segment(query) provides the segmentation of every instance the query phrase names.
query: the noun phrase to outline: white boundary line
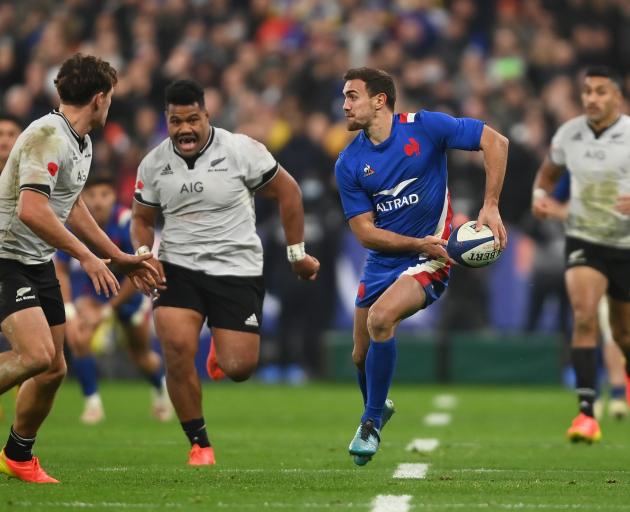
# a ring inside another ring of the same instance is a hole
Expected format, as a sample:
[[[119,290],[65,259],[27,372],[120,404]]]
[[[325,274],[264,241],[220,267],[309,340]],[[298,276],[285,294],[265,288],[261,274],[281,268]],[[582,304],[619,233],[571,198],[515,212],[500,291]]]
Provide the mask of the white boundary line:
[[[413,496],[407,495],[398,496],[394,495],[377,495],[372,504],[371,512],[408,512],[410,509],[410,501]]]
[[[406,447],[406,451],[424,453],[428,453],[434,451],[439,445],[439,440],[432,438],[416,438],[411,441]]]
[[[425,478],[429,468],[429,464],[423,463],[402,463],[398,465],[398,466],[393,475],[393,478],[402,479],[423,479]]]
[[[458,401],[456,396],[449,394],[441,394],[435,396],[433,400],[433,404],[435,408],[442,409],[454,409],[457,405]]]
[[[445,426],[451,423],[452,417],[450,413],[440,412],[434,412],[426,415],[423,420],[424,424],[428,426]]]

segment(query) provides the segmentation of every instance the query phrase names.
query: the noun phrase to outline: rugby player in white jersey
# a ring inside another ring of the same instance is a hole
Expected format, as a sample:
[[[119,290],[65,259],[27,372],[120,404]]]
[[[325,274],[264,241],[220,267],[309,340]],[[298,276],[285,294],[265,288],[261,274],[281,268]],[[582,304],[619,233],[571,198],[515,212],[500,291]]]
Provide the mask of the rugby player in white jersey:
[[[169,136],[145,157],[139,166],[131,226],[132,242],[138,254],[150,253],[154,240],[154,227],[160,211],[165,218],[157,259],[149,260],[166,279],[166,288],[154,301],[155,324],[165,358],[167,387],[176,412],[191,446],[187,462],[192,465],[215,464],[214,452],[209,440],[202,411],[200,383],[194,361],[204,320],[212,330],[218,365],[228,377],[236,381],[247,380],[258,364],[262,304],[264,295],[262,246],[255,230],[254,193],[277,200],[286,238],[288,259],[298,278],[315,279],[320,263],[305,252],[303,240],[304,218],[300,189],[294,179],[276,161],[262,144],[243,134],[236,134],[211,126],[201,86],[191,80],[179,80],[169,86],[165,93],[166,113]]]
[[[585,113],[563,124],[553,136],[550,153],[538,171],[534,184],[532,208],[537,218],[551,217],[552,200],[548,197],[565,168],[570,169],[571,177],[568,219],[566,223],[566,285],[573,312],[572,359],[576,374],[579,412],[566,433],[570,440],[590,443],[601,439],[601,430],[594,416],[593,405],[596,394],[596,348],[598,340],[598,305],[603,296],[607,294],[612,335],[626,356],[626,371],[630,370],[630,152],[630,117],[621,113],[623,103],[620,83],[607,68],[592,68],[586,71],[582,85],[581,98]]]
[[[106,265],[111,260],[140,287],[160,285],[151,275],[158,273],[145,261],[146,257],[123,254],[99,227],[80,198],[80,192],[87,177],[92,156],[92,146],[88,133],[93,127],[104,126],[117,78],[116,71],[107,63],[94,57],[77,54],[62,64],[55,82],[60,100],[60,109],[33,122],[18,138],[0,177],[0,326],[12,347],[11,351],[0,354],[0,394],[21,382],[16,404],[15,418],[6,444],[0,455],[0,472],[25,481],[40,483],[58,483],[55,479],[47,475],[31,452],[36,434],[51,409],[55,394],[66,372],[63,350],[65,313],[60,289],[51,260],[56,248],[62,249],[77,259],[92,281],[96,290],[107,295],[118,293],[119,283]],[[106,259],[101,259],[87,248],[76,236],[86,241]],[[63,226],[66,221],[72,228],[74,235]]]

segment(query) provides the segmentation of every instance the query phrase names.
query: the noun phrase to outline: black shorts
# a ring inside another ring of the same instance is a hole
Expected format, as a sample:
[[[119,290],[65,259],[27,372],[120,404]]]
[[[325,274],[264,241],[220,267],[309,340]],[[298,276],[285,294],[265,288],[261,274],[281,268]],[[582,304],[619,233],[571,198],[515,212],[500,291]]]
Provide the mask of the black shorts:
[[[33,307],[41,307],[50,326],[59,325],[65,322],[64,304],[59,283],[56,276],[54,265],[52,261],[46,263],[33,265],[26,265],[14,260],[0,259],[0,322],[10,315],[18,311]]]
[[[154,308],[162,306],[177,307],[196,310],[206,317],[208,327],[214,327],[246,332],[259,333],[262,320],[262,308],[265,290],[262,276],[248,277],[226,276],[213,276],[162,261],[165,273],[167,289],[154,301]]]
[[[626,302],[630,302],[630,250],[610,247],[591,243],[575,238],[567,237],[565,251],[566,269],[581,266],[587,266],[595,269],[607,277],[609,282],[607,294],[615,300]]]

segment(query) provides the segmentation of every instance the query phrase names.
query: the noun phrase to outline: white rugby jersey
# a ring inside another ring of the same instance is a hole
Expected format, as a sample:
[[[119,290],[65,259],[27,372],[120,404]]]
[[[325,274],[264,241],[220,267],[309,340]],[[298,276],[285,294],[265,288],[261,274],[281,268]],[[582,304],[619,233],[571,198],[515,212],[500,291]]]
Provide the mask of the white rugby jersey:
[[[15,260],[25,264],[38,264],[50,261],[56,249],[39,238],[23,223],[19,220],[17,210],[20,191],[24,189],[34,190],[47,196],[52,210],[62,223],[66,221],[71,209],[78,197],[87,178],[92,157],[92,145],[89,136],[80,137],[62,113],[55,111],[31,123],[18,138],[0,176],[0,257]]]
[[[253,193],[274,178],[280,166],[264,145],[243,134],[235,134],[213,126],[208,143],[194,159],[185,159],[177,153],[171,140],[167,138],[144,158],[139,166],[134,199],[142,204],[161,209],[165,222],[160,241],[158,259],[211,275],[262,276],[262,244],[256,232]]]
[[[617,121],[597,136],[588,125],[585,115],[574,118],[562,125],[553,137],[550,158],[554,164],[565,167],[569,170],[571,178],[571,191],[569,205],[569,215],[566,227],[567,235],[590,242],[611,247],[630,249],[630,216],[622,214],[615,210],[614,205],[619,195],[630,194],[630,117],[622,114]]]

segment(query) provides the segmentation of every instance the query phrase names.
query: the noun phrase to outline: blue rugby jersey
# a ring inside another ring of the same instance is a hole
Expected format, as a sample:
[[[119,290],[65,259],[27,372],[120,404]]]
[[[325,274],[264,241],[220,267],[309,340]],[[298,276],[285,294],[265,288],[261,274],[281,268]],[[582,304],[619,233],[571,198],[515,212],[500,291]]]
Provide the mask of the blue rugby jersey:
[[[106,225],[103,229],[109,238],[124,252],[133,254],[134,250],[131,242],[130,233],[131,210],[120,205],[115,205],[111,215]],[[80,266],[79,262],[63,251],[57,250],[55,256],[58,261],[68,264],[73,298],[81,296],[92,296],[103,302],[108,300],[105,296],[96,294],[91,280],[87,274]],[[129,302],[137,302],[139,305],[142,300],[142,294],[137,292]],[[116,273],[116,278],[120,281],[127,277],[123,274]]]
[[[384,142],[374,145],[363,131],[341,152],[334,168],[346,220],[369,211],[374,212],[376,227],[407,236],[420,238],[430,235],[439,236],[446,239],[450,233],[451,208],[447,185],[447,148],[478,151],[484,122],[469,118],[455,118],[446,114],[422,110],[416,113],[394,114],[391,135]],[[368,262],[373,261],[393,267],[414,256],[414,253],[398,253],[369,250]]]

